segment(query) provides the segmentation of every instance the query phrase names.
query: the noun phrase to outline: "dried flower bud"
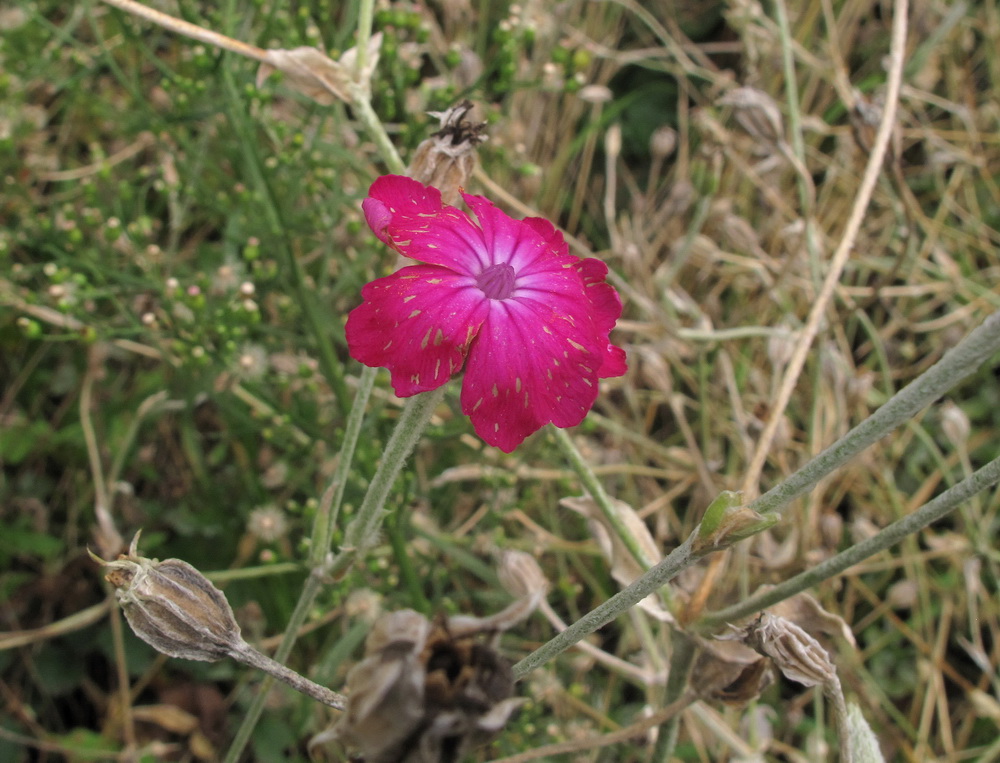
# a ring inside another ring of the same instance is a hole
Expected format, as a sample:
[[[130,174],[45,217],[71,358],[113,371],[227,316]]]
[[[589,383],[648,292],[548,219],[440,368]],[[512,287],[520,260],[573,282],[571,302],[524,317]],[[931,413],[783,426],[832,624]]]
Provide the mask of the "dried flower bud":
[[[531,554],[514,550],[506,550],[502,553],[498,570],[498,575],[501,584],[508,593],[518,597],[532,596],[540,592],[543,597],[549,588],[549,583],[536,560]]]
[[[853,136],[859,147],[867,154],[872,151],[879,125],[884,115],[884,94],[878,94],[870,98],[859,91],[854,91],[855,101],[849,113]],[[885,157],[890,163],[895,161],[902,153],[901,136],[898,125],[894,125]]]
[[[770,657],[786,678],[808,686],[824,686],[838,682],[836,670],[828,654],[818,641],[803,629],[789,620],[765,612],[741,632],[742,641],[761,654]]]
[[[948,400],[942,404],[940,413],[942,430],[953,446],[962,449],[966,448],[971,429],[970,420],[966,413],[952,401]]]
[[[784,138],[783,123],[781,113],[774,99],[766,93],[758,89],[750,87],[740,87],[729,92],[717,102],[721,105],[734,107],[734,116],[739,123],[753,138],[773,144],[780,144]]]
[[[496,633],[496,617],[479,620],[465,617],[457,624],[454,618],[433,624],[414,610],[403,610],[381,616],[366,641],[365,657],[347,676],[349,695],[346,711],[331,733],[320,735],[313,743],[334,738],[360,750],[366,763],[430,763],[462,759],[468,750],[491,739],[505,724],[523,700],[511,697],[515,683],[509,662],[495,651],[493,646],[476,638],[481,633]]]
[[[653,132],[650,139],[650,152],[654,158],[665,158],[673,153],[676,147],[678,138],[676,130],[667,125],[662,125]]]
[[[440,120],[440,129],[429,138],[420,143],[415,152],[409,168],[409,175],[420,182],[436,187],[441,191],[444,203],[453,205],[458,203],[460,191],[475,168],[476,148],[488,138],[483,133],[486,123],[476,123],[464,120],[474,105],[469,101],[464,100],[443,112],[428,112]]]
[[[218,661],[241,649],[243,641],[232,610],[222,592],[191,565],[179,559],[156,560],[139,556],[137,550],[138,532],[130,545],[129,553],[109,562],[93,557],[109,570],[106,579],[115,587],[118,600],[132,629],[142,639],[167,656],[200,661]]]

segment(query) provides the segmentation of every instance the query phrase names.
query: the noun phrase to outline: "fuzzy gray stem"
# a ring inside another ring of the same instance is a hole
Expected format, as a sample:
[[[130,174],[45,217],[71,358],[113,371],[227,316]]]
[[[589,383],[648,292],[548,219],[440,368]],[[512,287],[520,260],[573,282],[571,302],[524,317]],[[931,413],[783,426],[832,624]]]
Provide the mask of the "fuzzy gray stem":
[[[732,606],[704,615],[696,626],[699,631],[710,631],[725,623],[736,622],[767,608],[838,574],[869,557],[894,545],[907,536],[924,528],[952,511],[972,496],[1000,481],[1000,458],[997,458],[907,516],[892,523],[873,536],[820,563],[815,567],[786,580],[766,591],[752,596]]]
[[[263,654],[244,642],[241,647],[232,651],[229,655],[237,661],[265,672],[290,686],[297,691],[311,697],[324,704],[339,710],[345,710],[347,700],[345,696],[324,687],[310,680],[293,670]]]
[[[793,500],[813,488],[820,480],[840,467],[869,446],[912,418],[923,408],[944,394],[975,371],[996,352],[1000,351],[1000,310],[991,315],[959,344],[946,353],[937,363],[891,398],[871,416],[826,449],[798,471],[751,503],[749,508],[760,513],[781,512]]]

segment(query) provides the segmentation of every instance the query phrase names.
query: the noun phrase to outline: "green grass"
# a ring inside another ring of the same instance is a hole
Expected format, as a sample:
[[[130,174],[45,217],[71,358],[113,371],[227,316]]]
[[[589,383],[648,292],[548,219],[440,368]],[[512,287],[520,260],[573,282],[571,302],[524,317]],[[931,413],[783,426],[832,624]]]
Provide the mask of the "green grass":
[[[273,79],[256,86],[256,63],[171,33],[102,4],[36,1],[0,11],[0,675],[0,760],[107,760],[133,745],[145,760],[221,758],[253,697],[259,677],[234,664],[164,660],[128,632],[111,606],[83,624],[68,618],[109,598],[86,547],[101,549],[95,504],[106,499],[113,525],[126,540],[140,527],[148,556],[182,558],[204,571],[249,570],[223,585],[249,640],[274,649],[302,591],[313,518],[336,465],[361,367],[347,353],[343,327],[364,283],[393,269],[396,257],[367,230],[359,204],[386,163],[350,105],[319,106]],[[848,119],[851,84],[870,98],[884,85],[891,10],[855,0],[835,3],[835,35],[818,4],[787,4],[798,100],[788,103],[779,19],[693,4],[690,10],[659,1],[539,4],[528,22],[507,25],[507,4],[477,3],[379,8],[375,26],[386,35],[371,104],[405,160],[436,124],[426,113],[468,96],[490,126],[469,191],[493,197],[514,216],[541,215],[567,227],[575,251],[607,262],[626,306],[615,340],[629,350],[630,373],[605,383],[591,418],[571,435],[609,494],[635,507],[664,554],[686,539],[719,491],[742,489],[762,432],[775,415],[780,421],[753,493],[764,493],[866,417],[1000,306],[1000,156],[995,103],[1000,83],[1000,18],[990,3],[968,3],[963,14],[924,4],[912,9],[896,144],[787,406],[777,410],[780,382],[854,202],[866,159]],[[499,549],[529,550],[549,577],[551,608],[570,624],[619,590],[586,522],[558,501],[584,491],[550,436],[537,434],[509,457],[480,443],[460,411],[454,382],[385,506],[391,514],[376,546],[318,594],[289,664],[338,690],[361,653],[367,607],[488,615],[509,604],[493,569]],[[825,608],[846,619],[859,643],[832,646],[840,680],[878,734],[888,760],[993,760],[998,732],[1000,634],[997,496],[987,490],[940,523],[812,591]],[[717,610],[812,566],[918,507],[998,454],[1000,384],[988,366],[793,505],[778,528],[687,570],[671,586],[679,613]],[[613,732],[665,704],[662,684],[635,682],[572,650],[526,677],[518,691],[531,701],[477,761]],[[835,760],[836,732],[818,692],[780,678],[747,708],[700,700],[681,717],[676,760],[722,760],[750,748],[770,760]],[[171,14],[264,48],[322,44],[338,53],[351,47],[359,13],[354,2],[167,4]],[[257,760],[309,760],[306,746],[337,714],[276,688],[247,754]],[[402,407],[380,373],[363,424],[333,544],[360,505]],[[718,99],[736,84],[754,85],[775,102],[787,132],[800,116],[802,177],[781,149],[749,134]],[[677,646],[674,630],[636,612],[598,631],[591,643],[653,675]],[[555,634],[538,614],[504,635],[502,650],[516,661]],[[655,747],[642,733],[617,745],[547,760],[645,761]],[[255,536],[251,516],[259,507],[278,507],[286,525],[278,538]],[[128,673],[133,721],[121,719],[120,672]],[[677,147],[665,153],[649,141],[673,129]]]

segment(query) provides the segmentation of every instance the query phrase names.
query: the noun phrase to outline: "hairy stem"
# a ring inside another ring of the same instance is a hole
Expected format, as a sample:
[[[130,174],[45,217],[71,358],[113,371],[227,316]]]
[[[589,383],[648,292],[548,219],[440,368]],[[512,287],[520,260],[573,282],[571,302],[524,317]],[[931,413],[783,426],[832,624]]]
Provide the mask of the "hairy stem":
[[[564,430],[553,426],[550,430],[554,439],[584,487],[607,520],[609,525],[643,569],[649,569],[656,561],[649,558],[620,515],[613,501],[608,495],[590,466],[579,452],[568,433]]]
[[[781,511],[795,498],[801,495],[862,450],[908,420],[922,408],[970,375],[1000,349],[1000,311],[990,316],[962,342],[951,350],[937,363],[892,398],[873,415],[782,483],[752,503],[749,508],[760,513]],[[520,678],[554,658],[580,640],[612,620],[666,583],[701,557],[693,552],[693,545],[699,534],[697,527],[692,535],[648,572],[519,662],[514,667],[515,676]],[[980,474],[981,470],[969,478],[979,490],[991,483]],[[906,534],[921,528],[904,525]]]
[[[279,662],[263,654],[244,642],[241,649],[233,651],[230,656],[237,661],[263,671],[290,686],[297,691],[313,698],[325,705],[341,710],[346,709],[346,697],[338,693],[317,684]]]
[[[811,569],[782,582],[767,591],[756,594],[732,606],[704,615],[695,626],[700,631],[710,631],[725,623],[737,621],[761,611],[836,575],[899,542],[907,536],[921,530],[955,509],[975,494],[1000,482],[1000,457],[987,464],[968,477],[939,495],[909,515],[889,525],[873,536],[824,561]]]

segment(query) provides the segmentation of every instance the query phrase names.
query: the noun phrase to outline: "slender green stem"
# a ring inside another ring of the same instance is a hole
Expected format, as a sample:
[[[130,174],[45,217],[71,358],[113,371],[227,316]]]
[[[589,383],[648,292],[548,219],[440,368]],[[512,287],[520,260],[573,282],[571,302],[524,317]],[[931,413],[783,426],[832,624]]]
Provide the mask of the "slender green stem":
[[[329,551],[340,510],[347,481],[368,402],[378,370],[377,368],[364,367],[358,379],[358,388],[353,405],[347,419],[343,440],[336,469],[330,483],[321,500],[319,510],[315,517],[311,536],[310,563],[315,566],[323,563]]]
[[[651,593],[667,583],[678,573],[699,559],[692,553],[693,535],[676,548],[662,561],[637,580],[585,615],[545,644],[514,665],[513,669],[515,677],[519,679],[557,656],[567,649],[629,609]]]
[[[970,497],[1000,481],[1000,458],[997,458],[907,516],[889,525],[873,536],[847,549],[812,568],[780,583],[766,591],[755,594],[732,606],[704,615],[695,626],[698,630],[709,631],[725,623],[738,621],[833,577],[866,559],[896,544],[909,535],[919,531],[954,510]]]
[[[359,81],[368,64],[368,45],[371,38],[374,10],[374,0],[360,0],[358,9],[357,46],[357,51],[355,75],[355,81]]]
[[[809,490],[821,479],[842,465],[850,458],[907,420],[925,406],[967,377],[1000,349],[1000,311],[990,316],[962,342],[947,353],[941,360],[892,398],[872,416],[804,467],[749,506],[757,512],[780,512],[790,501]],[[699,534],[697,527],[692,535],[640,578],[574,623],[564,631],[514,665],[515,677],[520,678],[549,661],[619,615],[662,586],[701,557],[693,552],[693,545]]]
[[[643,569],[648,569],[655,564],[655,560],[648,557],[620,514],[614,502],[607,494],[602,485],[565,430],[552,426],[550,430],[555,441],[562,451],[571,467],[575,471],[584,487],[591,496],[612,529]]]
[[[285,661],[322,585],[321,575],[346,569],[355,553],[342,551],[327,566],[323,564],[329,550],[365,409],[375,379],[376,369],[364,368],[359,381],[359,391],[347,416],[344,442],[339,463],[331,484],[324,495],[320,510],[314,523],[310,561],[315,567],[305,583],[280,645],[274,657],[280,664]],[[352,82],[350,92],[357,117],[372,138],[390,170],[399,173],[405,172],[405,167],[381,122],[371,107],[368,87]],[[263,711],[271,678],[267,676],[259,689],[226,755],[225,763],[237,763]],[[359,0],[358,57],[359,71],[364,67],[367,57],[367,45],[371,35],[373,0]],[[308,322],[317,331],[318,317],[307,307],[312,304],[309,295],[301,294]],[[378,504],[372,514],[373,522],[378,520],[389,486],[384,486],[381,501],[370,501],[367,494],[363,509],[370,503]],[[321,352],[321,364],[329,380],[332,368],[328,368],[330,359],[325,357],[323,337],[317,334]],[[369,490],[369,495],[380,482],[381,464]],[[331,380],[331,385],[341,401],[341,390]],[[410,453],[408,449],[399,460],[399,467]],[[411,451],[419,431],[411,436]],[[391,475],[393,481],[398,473],[398,467]],[[292,265],[297,268],[297,263],[292,256]]]
[[[793,500],[811,489],[823,478],[840,467],[870,445],[913,417],[918,412],[971,374],[1000,349],[1000,311],[991,315],[959,344],[946,353],[942,359],[895,395],[872,415],[780,484],[770,490],[751,503],[749,508],[760,513],[780,512]]]
[[[408,399],[393,432],[385,448],[381,459],[357,514],[346,528],[343,553],[356,555],[370,547],[376,540],[378,527],[382,520],[384,504],[397,477],[423,431],[433,412],[442,399],[447,384],[435,390],[417,395]]]
[[[680,699],[684,694],[693,663],[697,645],[695,639],[685,633],[676,631],[672,643],[673,650],[670,660],[670,669],[662,703],[667,706]],[[678,738],[681,716],[678,714],[671,717],[660,726],[655,747],[649,763],[666,763],[671,760]]]
[[[407,169],[384,127],[372,108],[366,90],[361,86],[351,82],[349,88],[356,117],[364,126],[369,135],[373,140],[388,168],[391,172],[404,175]]]

